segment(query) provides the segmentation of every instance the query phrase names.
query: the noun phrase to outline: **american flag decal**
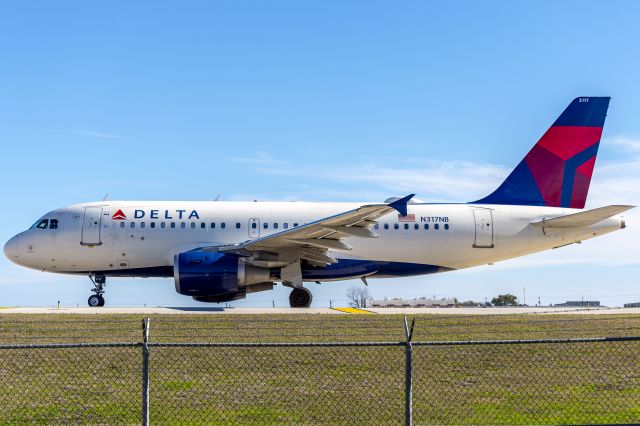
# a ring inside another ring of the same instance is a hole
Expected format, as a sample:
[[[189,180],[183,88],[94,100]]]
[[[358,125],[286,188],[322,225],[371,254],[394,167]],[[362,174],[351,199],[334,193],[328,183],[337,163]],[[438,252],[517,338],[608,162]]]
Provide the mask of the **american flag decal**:
[[[415,214],[408,214],[404,216],[399,214],[398,215],[398,221],[401,222],[415,222]]]

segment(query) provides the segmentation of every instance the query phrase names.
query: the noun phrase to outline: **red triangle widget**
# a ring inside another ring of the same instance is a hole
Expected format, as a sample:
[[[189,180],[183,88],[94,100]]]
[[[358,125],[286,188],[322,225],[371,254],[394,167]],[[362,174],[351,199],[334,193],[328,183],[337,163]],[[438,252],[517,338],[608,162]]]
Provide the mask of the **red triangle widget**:
[[[113,220],[125,220],[127,219],[126,216],[120,208],[112,217]]]

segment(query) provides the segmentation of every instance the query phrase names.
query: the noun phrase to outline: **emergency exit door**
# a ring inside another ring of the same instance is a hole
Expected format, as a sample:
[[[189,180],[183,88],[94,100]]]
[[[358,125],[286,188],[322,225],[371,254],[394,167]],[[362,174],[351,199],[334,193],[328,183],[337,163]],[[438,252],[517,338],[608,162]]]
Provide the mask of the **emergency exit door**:
[[[492,211],[488,209],[474,209],[473,211],[475,223],[475,237],[473,247],[478,248],[490,248],[494,247],[493,236],[493,228]]]
[[[101,245],[100,233],[102,216],[102,207],[85,207],[82,225],[81,245]]]
[[[260,235],[260,219],[256,218],[251,218],[250,220],[249,218],[248,229],[248,233],[250,238],[258,238]]]

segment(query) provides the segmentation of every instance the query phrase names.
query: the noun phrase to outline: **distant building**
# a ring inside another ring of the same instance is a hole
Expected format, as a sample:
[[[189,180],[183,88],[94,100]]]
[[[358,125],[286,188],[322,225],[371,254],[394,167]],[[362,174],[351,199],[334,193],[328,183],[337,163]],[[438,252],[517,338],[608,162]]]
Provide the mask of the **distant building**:
[[[624,304],[624,307],[627,308],[640,308],[640,302],[633,302],[635,303],[630,303]]]
[[[567,301],[563,303],[559,304],[555,304],[554,306],[559,307],[600,307],[600,301],[584,301],[580,300],[582,301]]]
[[[375,307],[379,308],[390,307],[396,308],[397,307],[451,307],[456,305],[456,301],[452,298],[434,299],[423,297],[422,298],[408,299],[396,298],[392,299],[372,300],[368,303],[368,307]]]

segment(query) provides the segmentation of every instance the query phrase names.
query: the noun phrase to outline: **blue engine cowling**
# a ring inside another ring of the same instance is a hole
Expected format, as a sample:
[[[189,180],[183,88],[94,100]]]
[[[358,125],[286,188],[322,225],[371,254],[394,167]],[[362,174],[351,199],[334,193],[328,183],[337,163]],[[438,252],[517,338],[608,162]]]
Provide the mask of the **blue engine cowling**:
[[[217,302],[234,300],[245,297],[245,293],[267,289],[264,285],[260,286],[257,284],[267,284],[270,280],[269,269],[247,265],[242,258],[236,255],[213,252],[184,252],[174,256],[174,277],[176,291],[181,294],[191,296],[198,301]]]

